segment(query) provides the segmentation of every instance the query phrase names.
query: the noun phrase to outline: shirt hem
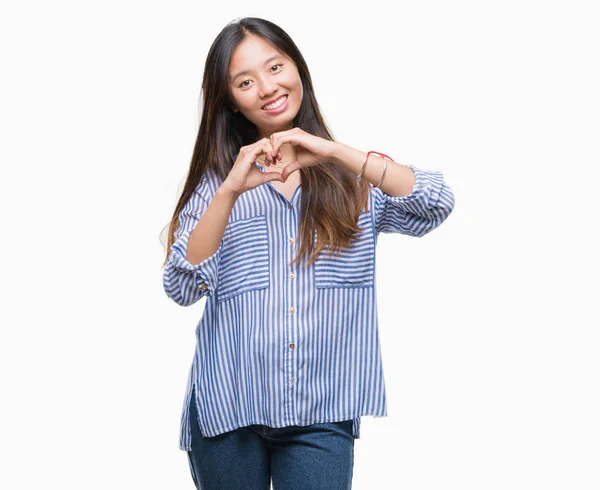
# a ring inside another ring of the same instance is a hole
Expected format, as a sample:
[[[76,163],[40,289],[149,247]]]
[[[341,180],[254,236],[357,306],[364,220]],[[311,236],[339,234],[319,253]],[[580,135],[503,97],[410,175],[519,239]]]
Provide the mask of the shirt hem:
[[[242,427],[246,427],[252,425],[266,425],[272,428],[281,428],[293,425],[305,426],[314,424],[323,423],[338,422],[350,420],[359,419],[364,416],[371,416],[377,418],[388,417],[387,413],[381,414],[377,412],[368,412],[357,415],[353,415],[337,417],[334,419],[329,419],[305,421],[301,421],[296,424],[269,425],[265,420],[251,420],[246,423],[234,424],[218,430],[209,433],[208,431],[201,431],[204,437],[213,437]],[[180,444],[179,449],[183,451],[191,451],[191,442],[187,447]],[[359,439],[360,437],[360,431],[352,438]]]

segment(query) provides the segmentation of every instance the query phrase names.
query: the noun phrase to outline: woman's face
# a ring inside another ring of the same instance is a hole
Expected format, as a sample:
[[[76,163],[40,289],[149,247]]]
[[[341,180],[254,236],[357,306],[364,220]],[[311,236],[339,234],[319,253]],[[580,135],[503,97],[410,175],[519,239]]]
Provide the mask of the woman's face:
[[[235,110],[239,111],[251,122],[257,126],[260,138],[268,137],[276,132],[292,129],[293,121],[299,110],[303,95],[302,85],[296,65],[272,45],[258,36],[250,35],[234,50],[229,67],[229,89]],[[282,105],[272,110],[268,110],[264,106],[270,102],[285,95],[287,99]]]

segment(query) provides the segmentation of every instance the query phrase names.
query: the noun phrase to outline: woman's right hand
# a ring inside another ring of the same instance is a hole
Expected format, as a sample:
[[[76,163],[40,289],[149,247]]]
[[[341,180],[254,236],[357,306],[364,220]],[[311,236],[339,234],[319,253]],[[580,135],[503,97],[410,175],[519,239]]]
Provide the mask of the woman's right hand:
[[[281,152],[277,155],[273,155],[273,148],[268,138],[264,138],[254,143],[241,147],[236,160],[226,179],[223,184],[237,196],[248,190],[255,188],[270,181],[276,180],[284,183],[281,172],[277,171],[270,171],[266,170],[263,172],[253,164],[261,154],[265,154],[265,161],[268,165],[274,163],[276,159],[281,159]]]

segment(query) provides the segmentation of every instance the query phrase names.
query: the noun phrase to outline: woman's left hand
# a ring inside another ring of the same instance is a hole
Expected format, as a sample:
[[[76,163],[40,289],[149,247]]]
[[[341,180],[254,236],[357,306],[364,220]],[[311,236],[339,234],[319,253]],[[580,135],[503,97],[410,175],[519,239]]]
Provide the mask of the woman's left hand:
[[[278,155],[279,149],[284,143],[290,143],[294,149],[295,157],[290,163],[283,168],[282,175],[284,182],[290,174],[300,168],[313,166],[328,160],[332,157],[335,142],[310,134],[297,127],[290,130],[274,133],[270,137],[271,145],[273,149],[273,155]]]

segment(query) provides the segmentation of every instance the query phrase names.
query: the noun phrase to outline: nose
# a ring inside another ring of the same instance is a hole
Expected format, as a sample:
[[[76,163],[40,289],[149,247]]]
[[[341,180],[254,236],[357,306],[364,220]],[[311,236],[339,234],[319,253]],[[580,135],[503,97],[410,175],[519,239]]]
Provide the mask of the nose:
[[[261,78],[259,85],[259,94],[261,98],[266,98],[275,92],[277,88],[277,84],[269,77]]]

